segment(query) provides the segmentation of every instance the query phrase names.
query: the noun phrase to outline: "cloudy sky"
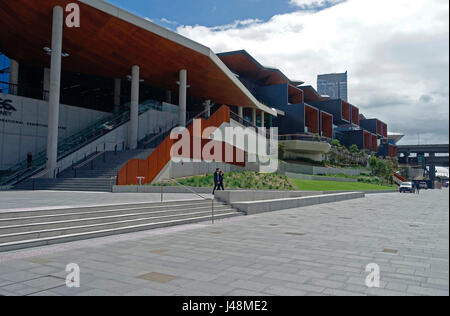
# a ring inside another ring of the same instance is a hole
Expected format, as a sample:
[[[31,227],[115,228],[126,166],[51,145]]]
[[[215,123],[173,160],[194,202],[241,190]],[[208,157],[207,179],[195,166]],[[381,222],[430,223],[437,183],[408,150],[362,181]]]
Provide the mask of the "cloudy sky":
[[[301,80],[316,87],[317,74],[349,71],[349,101],[359,107],[368,118],[376,117],[388,123],[390,131],[406,133],[403,144],[422,143],[440,143],[449,141],[449,5],[447,0],[240,0],[217,1],[213,0],[172,0],[169,8],[164,7],[167,1],[155,0],[150,1],[110,0],[110,1],[212,48],[217,53],[232,50],[245,49],[264,65],[279,68],[292,79]]]

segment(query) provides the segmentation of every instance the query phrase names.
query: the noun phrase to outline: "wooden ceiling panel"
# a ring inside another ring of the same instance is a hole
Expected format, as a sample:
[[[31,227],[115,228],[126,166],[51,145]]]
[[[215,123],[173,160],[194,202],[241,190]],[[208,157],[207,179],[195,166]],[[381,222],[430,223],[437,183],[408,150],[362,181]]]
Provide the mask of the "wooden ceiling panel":
[[[62,68],[67,71],[110,77],[122,78],[131,73],[131,66],[140,65],[141,77],[149,84],[174,91],[178,89],[177,85],[179,70],[184,69],[188,70],[188,95],[203,99],[211,99],[214,103],[255,107],[253,102],[213,61],[210,57],[101,11],[77,1],[81,14],[81,28],[63,28],[63,51],[71,55],[63,59]],[[52,19],[52,8],[57,5],[64,7],[73,0],[48,0],[42,1],[28,0],[0,1],[0,50],[8,56],[21,62],[41,67],[49,67],[50,57],[43,51],[43,47],[51,47]]]

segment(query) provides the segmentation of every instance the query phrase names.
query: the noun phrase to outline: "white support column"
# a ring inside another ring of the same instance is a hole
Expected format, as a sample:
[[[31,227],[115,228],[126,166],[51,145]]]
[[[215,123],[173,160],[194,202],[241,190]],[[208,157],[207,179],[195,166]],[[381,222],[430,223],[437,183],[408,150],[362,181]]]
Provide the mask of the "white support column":
[[[52,38],[51,67],[50,72],[49,103],[48,124],[47,147],[47,159],[46,168],[48,171],[46,177],[51,178],[55,177],[55,172],[57,165],[58,132],[59,124],[60,89],[61,75],[62,42],[63,28],[63,8],[59,6],[54,6],[53,11]]]
[[[183,127],[186,127],[186,117],[187,95],[187,70],[182,70],[180,71],[179,76],[179,125]]]
[[[244,118],[244,110],[243,112],[244,108],[242,106],[238,106],[238,115],[240,118]]]
[[[48,101],[49,101],[50,80],[50,75],[51,73],[49,68],[44,68],[44,72],[43,87],[43,100]]]
[[[121,100],[121,79],[119,78],[115,78],[114,81],[114,112],[116,112],[116,113],[120,110]]]
[[[131,95],[130,114],[130,122],[128,130],[128,149],[133,150],[137,148],[138,137],[139,103],[139,87],[140,81],[139,76],[140,70],[139,66],[133,66],[132,69]]]
[[[253,126],[254,124],[256,127],[257,122],[257,111],[254,107],[254,109],[252,109],[252,120]]]
[[[204,104],[205,106],[206,116],[208,119],[211,115],[211,102],[210,100],[206,100]]]
[[[19,75],[19,63],[15,60],[11,59],[10,62],[10,83],[11,85],[9,90],[9,94],[16,95],[17,95],[18,91]]]
[[[261,127],[265,127],[265,112],[261,111]]]
[[[172,104],[172,94],[171,90],[166,90],[166,102],[170,104]]]

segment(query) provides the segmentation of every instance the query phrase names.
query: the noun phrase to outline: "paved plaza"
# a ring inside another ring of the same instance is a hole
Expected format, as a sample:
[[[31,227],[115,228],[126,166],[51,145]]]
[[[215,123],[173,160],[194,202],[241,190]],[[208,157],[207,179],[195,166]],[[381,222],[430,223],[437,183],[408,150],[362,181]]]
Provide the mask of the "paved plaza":
[[[363,199],[321,205],[251,216],[243,216],[218,222],[214,225],[204,223],[82,241],[0,254],[0,295],[192,295],[196,296],[323,295],[449,295],[449,190],[422,191],[420,196],[409,194],[387,194],[369,195]],[[0,196],[0,209],[42,206],[49,193],[42,193],[40,201],[38,193],[2,192]],[[66,266],[69,262],[79,264],[81,271],[81,288],[70,288],[65,287]],[[381,277],[380,288],[368,288],[365,283],[367,275],[366,266],[372,263],[379,265]],[[127,202],[124,195],[104,195],[102,202],[94,193],[83,205],[107,203]],[[47,206],[74,205],[82,193],[53,193],[66,198],[68,202],[57,200]],[[140,199],[149,198],[141,194]]]
[[[161,201],[161,194],[120,193],[86,192],[47,191],[0,191],[0,212],[3,210],[21,209],[28,210],[47,208],[69,208],[69,207],[123,204],[130,203],[152,203]],[[170,201],[182,200],[199,199],[199,197],[192,193],[181,194],[163,193],[163,199],[165,202]],[[212,195],[204,194],[200,195],[210,199]]]

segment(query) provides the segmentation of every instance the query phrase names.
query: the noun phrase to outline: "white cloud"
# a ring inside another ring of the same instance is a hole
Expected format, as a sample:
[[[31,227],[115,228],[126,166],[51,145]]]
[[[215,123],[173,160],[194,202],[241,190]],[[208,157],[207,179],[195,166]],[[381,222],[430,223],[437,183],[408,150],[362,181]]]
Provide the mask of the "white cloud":
[[[291,5],[297,6],[303,9],[310,9],[333,6],[338,3],[345,1],[346,0],[291,0],[289,1]]]
[[[160,21],[163,23],[171,25],[176,25],[180,24],[178,22],[169,20],[165,18],[161,18]]]
[[[292,79],[301,79],[315,86],[317,74],[321,73],[349,71],[349,89],[350,101],[361,108],[362,112],[369,117],[377,117],[389,124],[391,132],[404,132],[408,135],[403,142],[416,142],[419,134],[422,142],[448,142],[449,92],[448,68],[449,64],[449,6],[447,0],[349,0],[319,11],[301,10],[287,14],[274,16],[267,22],[256,20],[237,21],[233,24],[210,28],[202,26],[181,26],[176,29],[179,33],[208,46],[217,52],[245,49],[264,65],[278,67]],[[329,3],[337,1],[291,0],[299,5]]]

